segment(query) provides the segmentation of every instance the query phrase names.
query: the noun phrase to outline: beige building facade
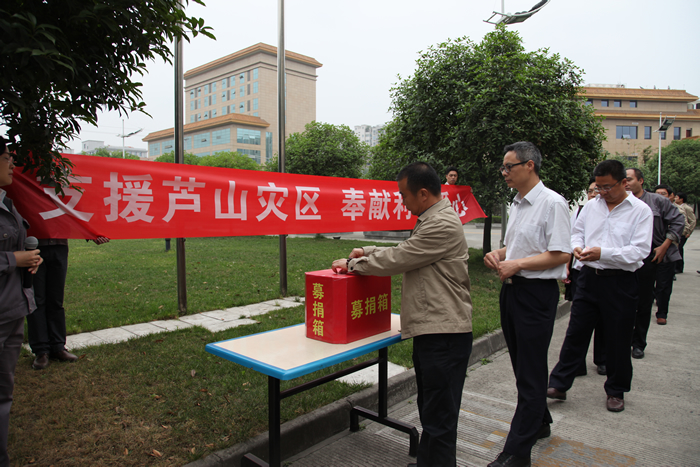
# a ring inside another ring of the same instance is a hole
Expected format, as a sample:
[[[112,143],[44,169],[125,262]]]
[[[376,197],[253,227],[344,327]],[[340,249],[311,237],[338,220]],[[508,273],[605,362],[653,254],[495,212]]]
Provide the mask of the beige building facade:
[[[225,151],[238,151],[263,164],[272,157],[278,147],[277,90],[277,47],[260,43],[188,71],[184,75],[185,100],[184,151],[203,156]],[[286,73],[285,79],[286,103],[285,139],[292,133],[303,131],[306,124],[316,119],[316,69],[323,65],[311,57],[287,51],[285,55]],[[174,150],[174,130],[170,128],[149,134],[143,140],[149,143],[149,159]]]
[[[596,115],[605,117],[602,124],[606,132],[607,140],[603,142],[603,147],[613,155],[617,153],[631,157],[640,157],[643,150],[649,146],[658,151],[660,135],[661,147],[669,145],[672,141],[700,135],[700,109],[696,108],[698,97],[690,94],[684,90],[642,89],[633,89],[618,85],[591,85],[583,88],[582,94],[587,100],[586,105],[592,105]],[[675,117],[675,121],[666,132],[658,133],[660,114],[662,118]]]

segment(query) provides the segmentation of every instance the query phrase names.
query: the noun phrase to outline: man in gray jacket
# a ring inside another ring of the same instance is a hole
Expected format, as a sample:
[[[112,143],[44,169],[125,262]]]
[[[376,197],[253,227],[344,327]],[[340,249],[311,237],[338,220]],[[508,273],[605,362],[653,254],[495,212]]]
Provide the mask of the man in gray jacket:
[[[472,345],[472,338],[470,284],[467,267],[468,251],[460,219],[448,201],[441,198],[440,178],[428,163],[416,162],[403,168],[397,178],[404,205],[414,215],[418,217],[410,238],[395,247],[378,247],[372,246],[353,249],[349,259],[340,259],[333,262],[333,270],[339,273],[352,272],[365,275],[388,276],[403,273],[401,308],[401,332],[403,338],[413,338],[413,358],[418,389],[418,409],[423,429],[418,450],[417,466],[455,466],[457,430],[462,392]]]

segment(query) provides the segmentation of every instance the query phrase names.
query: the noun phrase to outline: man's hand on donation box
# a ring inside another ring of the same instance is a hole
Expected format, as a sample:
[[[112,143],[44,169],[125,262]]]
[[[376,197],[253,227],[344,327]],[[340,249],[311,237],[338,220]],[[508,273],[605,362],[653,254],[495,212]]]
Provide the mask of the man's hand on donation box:
[[[578,260],[583,262],[596,261],[600,259],[601,255],[601,247],[586,247],[582,250],[580,247],[574,248],[574,255]]]
[[[348,263],[348,259],[344,258],[342,259],[338,259],[332,262],[332,269],[334,273],[339,274],[345,274],[348,272],[348,268],[347,263]]]

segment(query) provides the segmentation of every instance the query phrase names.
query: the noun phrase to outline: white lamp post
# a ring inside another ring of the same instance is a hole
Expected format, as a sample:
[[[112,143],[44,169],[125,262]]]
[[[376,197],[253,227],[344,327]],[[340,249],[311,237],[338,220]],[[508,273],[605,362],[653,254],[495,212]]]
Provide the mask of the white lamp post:
[[[658,132],[659,149],[658,160],[658,164],[657,185],[661,184],[661,132],[665,132],[668,130],[675,120],[675,116],[671,118],[671,117],[665,118],[662,123],[662,117],[660,111],[659,129],[655,131]]]
[[[125,157],[125,138],[128,137],[132,136],[142,131],[144,129],[143,128],[128,134],[124,134],[124,119],[122,119],[123,129],[122,134],[116,136],[122,138],[122,140],[123,160]]]

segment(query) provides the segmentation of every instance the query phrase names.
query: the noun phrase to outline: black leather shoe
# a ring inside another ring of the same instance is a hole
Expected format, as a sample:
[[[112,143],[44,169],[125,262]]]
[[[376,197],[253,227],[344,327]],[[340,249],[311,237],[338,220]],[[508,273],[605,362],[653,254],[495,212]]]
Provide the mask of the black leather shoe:
[[[489,463],[487,467],[531,467],[531,463],[530,458],[525,458],[501,452],[495,461]]]
[[[77,356],[63,349],[63,350],[56,352],[54,352],[50,354],[50,358],[53,360],[65,361],[70,362],[74,362],[78,360]]]
[[[598,365],[597,368],[597,373],[600,375],[607,375],[607,370],[606,365]]]
[[[566,400],[566,393],[565,391],[561,391],[555,388],[551,387],[547,389],[547,397],[553,399],[562,400]]]
[[[637,348],[633,348],[632,351],[632,357],[636,359],[640,359],[644,358],[644,351],[641,349]]]
[[[550,424],[548,423],[543,423],[541,427],[538,431],[536,437],[536,439],[542,439],[551,436],[551,431]]]
[[[49,355],[46,353],[41,353],[37,355],[36,356],[32,365],[32,369],[33,368],[37,370],[42,370],[49,366]]]

